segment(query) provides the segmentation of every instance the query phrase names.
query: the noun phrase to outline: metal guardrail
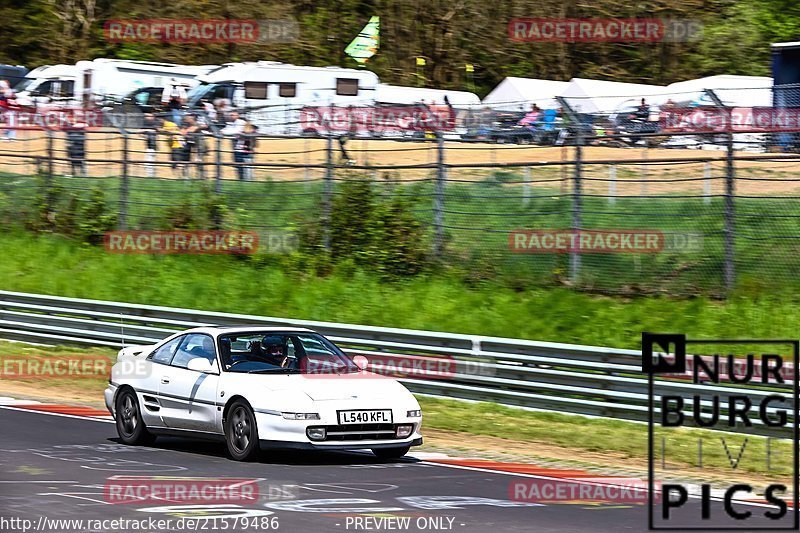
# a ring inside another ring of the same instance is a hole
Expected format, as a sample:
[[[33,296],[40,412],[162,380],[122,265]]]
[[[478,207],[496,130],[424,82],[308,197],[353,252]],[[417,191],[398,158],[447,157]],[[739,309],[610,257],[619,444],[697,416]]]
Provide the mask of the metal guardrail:
[[[414,362],[426,357],[446,358],[447,372],[435,376],[414,374],[401,380],[413,392],[436,396],[490,402],[544,410],[645,422],[648,417],[647,379],[641,372],[641,352],[631,350],[459,334],[258,316],[0,291],[0,338],[31,342],[120,347],[125,345],[154,343],[179,330],[206,325],[249,325],[299,327],[314,329],[332,340],[350,355],[391,356],[392,360]],[[670,392],[689,395],[697,391],[690,383],[656,381],[656,396]],[[769,394],[719,385],[713,390],[724,403],[730,395],[745,393],[752,398]],[[746,432],[782,436],[776,428],[767,428],[756,420]]]

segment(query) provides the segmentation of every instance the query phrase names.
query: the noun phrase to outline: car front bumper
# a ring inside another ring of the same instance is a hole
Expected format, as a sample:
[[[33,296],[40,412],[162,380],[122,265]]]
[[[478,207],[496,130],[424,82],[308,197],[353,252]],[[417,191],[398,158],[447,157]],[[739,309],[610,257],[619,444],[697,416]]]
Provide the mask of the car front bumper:
[[[319,408],[321,420],[288,420],[283,418],[279,412],[255,409],[259,438],[265,446],[287,448],[324,450],[395,448],[422,445],[421,425],[423,420],[419,417],[406,417],[406,409],[392,409],[392,423],[382,425],[392,427],[392,431],[399,425],[413,425],[413,432],[406,437],[398,438],[392,434],[386,434],[387,428],[362,431],[367,428],[354,428],[352,440],[341,433],[334,438],[329,437],[325,440],[312,440],[307,436],[306,429],[313,427],[326,427],[330,433],[333,428],[340,432],[345,426],[338,425],[337,410],[354,408],[354,406],[331,402],[328,406]],[[373,438],[375,430],[384,433],[383,438]],[[358,435],[356,429],[365,434]]]

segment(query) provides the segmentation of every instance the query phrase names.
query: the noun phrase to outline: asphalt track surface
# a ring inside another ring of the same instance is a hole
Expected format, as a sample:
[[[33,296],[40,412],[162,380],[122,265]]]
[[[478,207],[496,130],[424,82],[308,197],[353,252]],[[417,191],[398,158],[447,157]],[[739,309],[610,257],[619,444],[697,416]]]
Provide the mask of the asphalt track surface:
[[[0,531],[48,531],[239,531],[331,532],[348,531],[445,531],[491,533],[512,532],[614,532],[647,530],[647,507],[642,505],[590,505],[578,503],[535,505],[510,500],[509,484],[526,476],[437,464],[414,458],[414,451],[401,461],[383,462],[366,452],[265,452],[258,463],[238,463],[227,458],[222,444],[163,437],[152,447],[129,447],[118,442],[113,422],[27,411],[0,406]],[[105,490],[110,476],[172,476],[258,479],[259,502],[248,505],[222,503],[200,506],[160,502],[108,503]],[[712,503],[712,520],[701,525],[742,527],[741,523],[726,522],[719,518],[723,505]],[[173,521],[167,526],[141,523],[147,519]],[[698,504],[692,501],[687,512],[698,514]],[[116,519],[138,521],[125,524],[109,522]],[[81,524],[53,520],[85,520]],[[752,508],[755,515],[765,509]]]

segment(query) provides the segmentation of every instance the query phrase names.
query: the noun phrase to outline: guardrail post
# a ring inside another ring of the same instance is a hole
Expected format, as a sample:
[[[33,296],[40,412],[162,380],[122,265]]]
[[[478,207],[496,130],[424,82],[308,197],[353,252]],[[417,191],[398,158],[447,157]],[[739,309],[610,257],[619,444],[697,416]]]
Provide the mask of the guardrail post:
[[[581,229],[582,221],[581,213],[582,209],[582,149],[583,139],[579,124],[579,129],[576,138],[574,170],[574,178],[571,211],[572,213],[572,221],[571,228],[573,232],[577,232]],[[570,262],[570,280],[573,286],[577,285],[579,280],[581,264],[581,259],[579,251],[573,245],[570,250],[569,260]]]
[[[331,246],[330,239],[330,229],[332,202],[334,171],[333,138],[332,130],[327,136],[326,155],[326,172],[324,181],[324,185],[322,203],[323,210],[322,214],[323,232],[323,245],[326,250],[330,251]]]
[[[444,247],[444,195],[446,176],[444,139],[442,131],[437,131],[437,168],[435,182],[433,213],[434,231],[434,241],[433,256],[437,259],[441,258]]]
[[[121,231],[127,229],[128,191],[129,193],[129,171],[128,158],[129,154],[128,143],[129,139],[127,131],[122,130],[122,169],[120,182],[119,201],[119,210],[118,227]]]

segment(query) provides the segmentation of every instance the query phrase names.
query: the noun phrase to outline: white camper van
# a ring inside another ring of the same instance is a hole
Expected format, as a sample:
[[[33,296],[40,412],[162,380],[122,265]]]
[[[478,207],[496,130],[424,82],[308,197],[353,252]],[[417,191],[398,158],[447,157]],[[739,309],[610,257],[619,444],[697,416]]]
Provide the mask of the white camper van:
[[[377,75],[369,71],[334,67],[321,67],[299,66],[277,62],[260,61],[225,64],[207,74],[198,77],[200,84],[189,92],[188,101],[189,107],[198,107],[202,100],[212,103],[219,99],[228,99],[235,107],[245,110],[246,115],[263,133],[283,135],[295,135],[304,132],[301,111],[305,107],[346,106],[365,106],[374,104],[375,91],[379,81]]]
[[[120,100],[129,93],[141,87],[162,87],[172,79],[192,85],[196,83],[194,78],[217,67],[213,65],[191,66],[141,61],[130,61],[100,58],[90,61],[80,61],[73,65],[59,65],[39,67],[29,72],[26,77],[16,88],[18,103],[23,106],[34,107],[86,107],[89,103],[97,105],[110,100]]]

